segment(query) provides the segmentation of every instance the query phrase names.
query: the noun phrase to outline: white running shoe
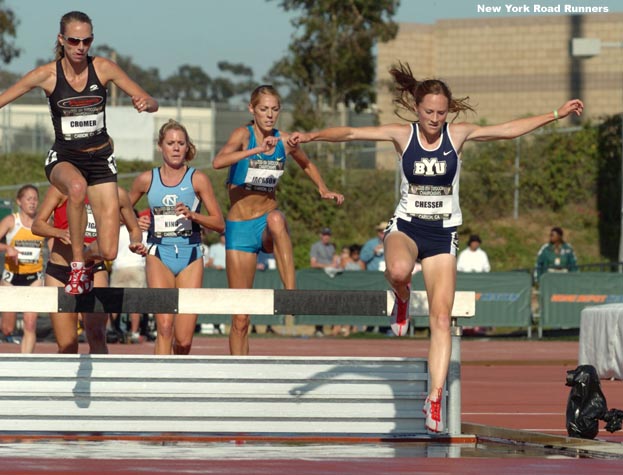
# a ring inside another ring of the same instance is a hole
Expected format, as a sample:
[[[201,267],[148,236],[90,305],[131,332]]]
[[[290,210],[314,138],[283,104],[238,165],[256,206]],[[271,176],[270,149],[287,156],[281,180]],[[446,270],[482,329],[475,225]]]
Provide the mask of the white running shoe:
[[[434,401],[427,397],[423,408],[423,412],[426,416],[426,420],[425,424],[427,429],[436,433],[442,432],[444,428],[442,418],[442,389],[438,387],[437,399]]]

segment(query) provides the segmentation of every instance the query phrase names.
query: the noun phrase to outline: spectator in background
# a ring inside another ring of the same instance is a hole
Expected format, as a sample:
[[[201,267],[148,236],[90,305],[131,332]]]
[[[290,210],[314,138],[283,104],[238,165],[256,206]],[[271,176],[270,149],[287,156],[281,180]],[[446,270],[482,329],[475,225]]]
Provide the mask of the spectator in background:
[[[340,267],[345,271],[361,271],[365,270],[365,264],[360,258],[361,245],[353,244],[352,245],[343,247],[340,259]],[[332,328],[332,335],[335,336],[341,335],[347,337],[356,329],[354,326],[346,325],[334,325]]]
[[[467,248],[460,252],[457,259],[457,272],[490,272],[490,264],[486,252],[480,248],[481,240],[478,234],[472,234],[469,238]],[[475,327],[463,327],[464,336],[485,336],[488,328],[477,326]]]
[[[485,251],[480,248],[481,242],[481,238],[476,234],[472,234],[468,241],[468,247],[459,253],[457,261],[457,271],[462,272],[490,272],[490,265],[488,257]]]
[[[574,272],[578,270],[576,256],[571,245],[564,241],[562,228],[558,227],[553,227],[550,232],[550,241],[542,246],[538,253],[536,263],[535,276],[538,281],[544,272]]]
[[[366,267],[366,270],[381,271],[385,271],[385,264],[383,240],[385,230],[388,224],[387,222],[380,222],[376,227],[376,236],[366,242],[361,250],[361,259],[364,263]]]
[[[331,241],[332,232],[329,227],[324,227],[320,233],[320,240],[316,241],[311,247],[310,252],[310,267],[314,268],[331,269],[337,269],[339,266],[339,258],[336,254],[336,250],[334,245]]]
[[[350,262],[350,247],[347,245],[343,245],[341,251],[339,258],[339,264],[342,269],[344,269],[346,265],[346,264]]]
[[[324,227],[320,233],[320,240],[316,241],[311,247],[310,252],[310,267],[315,268],[324,269],[329,276],[334,277],[341,270],[339,267],[339,256],[336,255],[336,250],[334,245],[331,241],[332,232],[329,227]],[[315,334],[318,338],[324,336],[324,333],[322,325],[316,325],[315,330]]]
[[[258,252],[257,260],[256,269],[262,271],[268,270],[272,270],[276,269],[276,265],[275,258],[273,253],[269,253],[262,251]]]
[[[348,247],[348,254],[347,258],[343,255],[340,263],[340,267],[346,271],[360,271],[366,269],[365,263],[361,260],[360,256],[361,250],[361,246],[357,244],[353,244]]]
[[[226,260],[225,237],[225,233],[221,233],[219,238],[219,242],[213,244],[209,246],[208,253],[208,261],[206,267],[213,268],[218,270],[222,270],[226,268]]]

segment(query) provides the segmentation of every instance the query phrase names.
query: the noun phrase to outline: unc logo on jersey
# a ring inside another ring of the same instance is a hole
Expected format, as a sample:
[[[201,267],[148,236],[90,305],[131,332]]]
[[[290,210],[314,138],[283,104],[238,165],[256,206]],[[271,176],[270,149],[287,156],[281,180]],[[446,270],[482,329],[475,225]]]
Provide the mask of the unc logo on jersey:
[[[437,158],[422,158],[421,161],[414,162],[413,175],[418,176],[430,176],[445,175],[447,171],[447,165],[446,161],[438,161]]]
[[[169,206],[174,207],[176,204],[178,200],[178,196],[175,194],[166,194],[162,199],[162,204],[165,206]]]

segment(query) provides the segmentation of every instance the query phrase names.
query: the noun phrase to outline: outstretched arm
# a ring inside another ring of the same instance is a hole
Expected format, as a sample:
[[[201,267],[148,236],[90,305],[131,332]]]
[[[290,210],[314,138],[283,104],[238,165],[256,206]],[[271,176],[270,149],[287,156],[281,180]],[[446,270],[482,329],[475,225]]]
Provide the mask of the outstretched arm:
[[[309,159],[303,150],[298,146],[288,151],[298,164],[317,187],[321,198],[331,200],[335,200],[338,205],[342,204],[344,200],[344,196],[340,193],[334,192],[328,189],[317,167]]]
[[[490,141],[504,139],[512,139],[528,133],[532,131],[556,120],[564,118],[572,114],[580,116],[583,110],[584,106],[581,100],[577,99],[573,99],[565,103],[559,108],[545,114],[524,118],[514,120],[497,125],[485,126],[480,126],[473,124],[463,123],[452,126],[452,136],[461,144],[465,141],[471,140],[476,141]]]
[[[339,142],[360,141],[391,141],[399,145],[405,144],[408,139],[411,129],[408,124],[390,124],[376,127],[334,127],[312,132],[295,132],[289,135],[287,139],[287,144],[291,147],[295,147],[299,144],[314,141]]]
[[[156,112],[159,108],[159,103],[144,90],[134,81],[114,62],[105,58],[97,57],[94,65],[98,74],[106,85],[110,80],[132,99],[134,108],[139,112]]]
[[[0,96],[0,108],[14,101],[26,93],[38,87],[44,89],[47,93],[51,93],[56,81],[55,67],[53,63],[48,63],[29,72],[14,84],[6,89]]]

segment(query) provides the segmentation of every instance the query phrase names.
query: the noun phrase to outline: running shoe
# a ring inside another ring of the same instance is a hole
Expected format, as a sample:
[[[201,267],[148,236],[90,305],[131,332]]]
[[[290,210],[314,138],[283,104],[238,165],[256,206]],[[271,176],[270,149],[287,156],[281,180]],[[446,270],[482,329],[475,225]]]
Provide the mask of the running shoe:
[[[88,293],[93,289],[93,279],[92,266],[85,267],[84,263],[78,262],[72,262],[71,265],[70,277],[65,287],[65,293],[72,295],[80,295]]]
[[[442,389],[438,387],[437,399],[434,401],[427,397],[423,408],[423,412],[426,417],[426,423],[425,421],[426,428],[432,432],[438,433],[443,431],[442,412],[441,406],[442,404]]]
[[[409,325],[409,308],[410,296],[404,301],[397,295],[394,290],[394,295],[395,299],[394,304],[390,318],[390,325],[393,332],[396,336],[402,336],[406,335]],[[410,283],[407,287],[410,295],[411,287]]]
[[[129,332],[129,333],[126,338],[129,343],[134,344],[138,344],[142,342],[141,336],[139,332]]]
[[[18,337],[12,334],[10,334],[4,336],[4,340],[6,343],[21,344],[21,339]]]

